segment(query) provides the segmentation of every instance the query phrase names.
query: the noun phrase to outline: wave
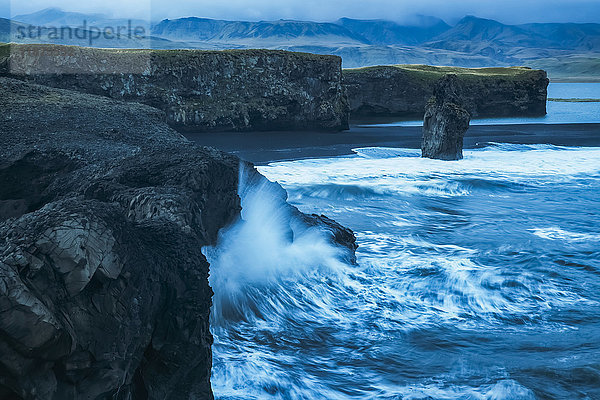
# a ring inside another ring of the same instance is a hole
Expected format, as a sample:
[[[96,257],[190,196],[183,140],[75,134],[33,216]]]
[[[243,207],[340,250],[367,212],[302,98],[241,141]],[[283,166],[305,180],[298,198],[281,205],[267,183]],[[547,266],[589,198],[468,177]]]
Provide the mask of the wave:
[[[509,379],[504,379],[492,384],[483,385],[479,387],[471,387],[463,385],[439,385],[431,384],[411,385],[399,388],[394,388],[390,390],[394,395],[389,394],[383,398],[390,398],[408,400],[419,400],[426,399],[449,400],[469,399],[478,400],[535,400],[535,396],[532,391],[521,385],[516,381]]]
[[[242,208],[241,218],[237,223],[221,232],[216,246],[209,246],[202,249],[211,266],[210,283],[214,290],[212,318],[215,327],[232,320],[246,320],[258,318],[267,311],[276,313],[286,305],[276,303],[283,301],[270,292],[270,287],[276,287],[285,279],[295,279],[319,268],[334,269],[340,264],[341,254],[340,249],[330,243],[318,227],[305,227],[294,215],[291,208],[286,202],[280,187],[265,180],[259,183],[249,181],[247,171],[240,166],[239,190]],[[270,310],[260,310],[257,301],[272,306]]]
[[[275,163],[259,167],[260,172],[291,190],[303,187],[319,185],[345,185],[366,188],[376,193],[384,191],[395,193],[422,192],[426,193],[430,189],[433,194],[462,195],[470,194],[470,187],[461,185],[461,180],[471,180],[476,186],[482,179],[495,185],[545,185],[560,182],[570,182],[575,179],[583,180],[600,176],[600,148],[571,148],[548,145],[519,145],[491,143],[482,149],[464,150],[464,159],[459,161],[446,161],[426,159],[414,156],[414,149],[371,148],[354,150],[361,155],[348,157],[302,160]],[[298,169],[303,173],[295,173]]]
[[[365,147],[363,148],[358,148],[352,149],[353,152],[362,157],[367,158],[373,158],[380,159],[384,158],[403,157],[421,157],[421,151],[417,149],[394,148],[386,147]]]
[[[311,185],[303,186],[293,191],[290,195],[292,199],[307,197],[334,198],[336,199],[345,200],[360,198],[366,198],[379,197],[392,194],[392,192],[380,187],[372,187],[359,185],[341,184],[318,184],[316,185]]]
[[[285,399],[319,398],[412,399],[532,399],[535,395],[512,376],[535,367],[526,355],[519,357],[507,349],[529,344],[537,334],[558,354],[571,354],[575,346],[565,350],[551,341],[582,334],[580,320],[595,318],[598,308],[597,281],[581,278],[581,270],[591,277],[597,254],[585,246],[600,238],[593,228],[593,198],[600,170],[600,148],[566,148],[542,145],[503,145],[491,143],[484,148],[466,151],[464,161],[452,162],[420,159],[412,150],[372,148],[354,156],[275,163],[258,168],[267,176],[284,184],[291,202],[308,210],[328,208],[358,233],[358,266],[341,263],[336,250],[314,230],[301,229],[294,221],[279,192],[270,185],[250,185],[241,174],[239,191],[242,199],[242,220],[224,232],[215,247],[204,249],[211,264],[211,284],[215,289],[211,328],[215,339],[212,383],[219,399],[260,398]],[[571,227],[583,224],[581,233],[556,227],[552,221],[557,215]],[[527,383],[537,390],[548,383],[529,379]],[[581,221],[569,219],[581,209],[585,211]],[[562,209],[566,198],[574,199],[568,211]],[[544,352],[536,353],[544,362],[553,363]],[[498,351],[498,358],[481,357]]]
[[[520,152],[529,151],[562,151],[577,150],[580,148],[576,147],[559,146],[550,144],[518,144],[510,143],[488,142],[481,142],[476,144],[480,150],[484,150],[488,151],[492,150],[503,151],[516,151]]]
[[[338,200],[380,199],[391,198],[399,199],[404,197],[417,195],[441,198],[467,196],[474,191],[498,192],[503,191],[523,191],[530,187],[528,184],[498,180],[490,180],[483,178],[468,177],[462,178],[456,178],[450,181],[425,177],[419,180],[413,179],[398,180],[394,182],[376,183],[365,182],[358,184],[341,183],[319,184],[309,184],[296,187],[287,187],[291,201],[300,201],[307,198]]]
[[[543,151],[576,150],[576,147],[570,147],[547,144],[521,144],[490,142],[478,142],[476,145],[479,151],[484,150],[488,151],[492,150],[503,151]],[[384,147],[364,147],[362,148],[355,148],[351,150],[359,156],[366,158],[379,159],[398,157],[421,157],[421,150],[419,149]],[[472,151],[467,148],[467,152]]]
[[[249,369],[242,369],[232,368],[227,375],[216,377],[225,380],[229,383],[228,388],[219,393],[218,398],[222,400],[245,399],[323,399],[342,400],[359,398],[366,400],[421,400],[425,399],[448,400],[536,400],[533,392],[516,381],[509,379],[499,379],[495,382],[484,384],[480,386],[469,386],[462,384],[456,384],[424,382],[419,384],[401,385],[393,385],[377,377],[372,377],[374,387],[369,389],[357,390],[347,387],[342,391],[334,391],[316,380],[298,378],[296,385],[285,384],[289,380],[289,376],[283,369],[279,371],[266,370],[248,365]],[[264,383],[259,386],[248,384],[258,378]]]
[[[569,242],[596,242],[600,243],[600,233],[580,233],[572,232],[564,230],[559,227],[549,227],[545,228],[534,228],[529,230],[535,235],[543,239],[552,240],[561,240]]]
[[[304,198],[316,198],[342,200],[363,199],[382,198],[399,195],[403,196],[418,195],[441,197],[446,197],[463,196],[469,194],[469,188],[459,182],[446,182],[442,180],[418,180],[413,181],[396,182],[392,185],[382,183],[376,184],[370,184],[366,182],[363,184],[328,184],[306,185],[296,188],[289,188],[290,200],[295,201]]]

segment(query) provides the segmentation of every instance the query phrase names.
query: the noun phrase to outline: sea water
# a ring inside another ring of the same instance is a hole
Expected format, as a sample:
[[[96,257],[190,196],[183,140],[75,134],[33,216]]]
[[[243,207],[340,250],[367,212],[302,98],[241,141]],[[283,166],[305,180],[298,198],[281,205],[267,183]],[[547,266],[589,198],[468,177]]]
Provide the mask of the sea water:
[[[241,172],[242,221],[223,231],[217,247],[203,249],[211,264],[211,284],[215,291],[210,327],[214,336],[212,384],[216,399],[600,399],[600,147],[587,148],[488,143],[481,148],[464,151],[463,161],[422,160],[418,150],[395,148],[359,148],[350,156],[280,162],[258,168],[262,174],[286,188],[290,202],[306,213],[322,213],[353,229],[358,241],[357,265],[348,265],[319,229],[303,229],[283,202],[280,192],[269,185],[248,185]],[[600,122],[600,103],[549,103],[545,123]],[[600,98],[600,84],[550,84],[550,98]],[[518,123],[504,118],[480,123]],[[541,122],[537,119],[523,119],[520,123]]]
[[[486,147],[465,151],[463,161],[440,161],[420,158],[417,149],[357,148],[352,156],[273,163],[259,168],[265,176],[284,185],[291,203],[308,213],[323,213],[354,230],[358,241],[357,266],[341,262],[336,251],[317,231],[302,231],[293,242],[285,239],[288,216],[280,208],[281,199],[264,188],[241,191],[247,225],[232,228],[225,246],[210,251],[211,281],[216,293],[211,327],[215,338],[212,383],[217,399],[600,399],[600,149],[489,143]]]
[[[472,119],[471,125],[501,125],[524,124],[563,124],[586,123],[600,123],[600,87],[600,83],[550,83],[548,89],[548,98],[553,99],[594,99],[599,101],[593,102],[581,102],[547,101],[547,115],[540,117],[493,118]],[[400,121],[382,124],[367,125],[370,126],[390,127],[397,126],[421,126],[423,121],[415,120]]]

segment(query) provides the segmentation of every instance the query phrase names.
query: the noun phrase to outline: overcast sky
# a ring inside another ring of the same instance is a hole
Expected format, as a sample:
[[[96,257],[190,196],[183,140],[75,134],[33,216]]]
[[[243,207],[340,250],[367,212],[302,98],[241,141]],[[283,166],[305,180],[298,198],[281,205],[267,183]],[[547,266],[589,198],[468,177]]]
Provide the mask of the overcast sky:
[[[506,23],[545,22],[600,22],[600,0],[374,0],[370,1],[346,0],[149,0],[57,0],[53,1],[33,0],[0,0],[0,13],[7,17],[36,11],[50,7],[57,7],[69,11],[106,13],[118,17],[152,18],[154,20],[187,16],[196,16],[221,19],[248,20],[296,19],[322,21],[332,21],[342,17],[373,19],[379,18],[394,20],[401,22],[412,15],[420,14],[437,16],[452,24],[465,15],[475,15],[480,17],[496,19]]]

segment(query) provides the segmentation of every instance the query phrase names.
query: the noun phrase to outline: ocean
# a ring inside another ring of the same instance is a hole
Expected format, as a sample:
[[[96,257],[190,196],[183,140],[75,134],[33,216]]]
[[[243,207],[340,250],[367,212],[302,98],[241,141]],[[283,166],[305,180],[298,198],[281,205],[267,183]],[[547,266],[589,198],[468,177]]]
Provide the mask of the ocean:
[[[347,156],[278,162],[259,167],[259,172],[286,188],[289,202],[305,213],[323,213],[354,231],[358,239],[357,266],[341,262],[338,249],[326,241],[318,230],[297,230],[291,243],[287,227],[290,217],[277,194],[267,187],[246,187],[242,176],[240,190],[245,221],[224,232],[218,247],[204,249],[211,264],[211,284],[215,291],[211,324],[214,337],[212,385],[218,399],[600,399],[600,147],[564,147],[545,144],[485,143],[481,148],[464,150],[464,160],[447,162],[420,158],[419,150],[388,147],[359,148]],[[555,103],[559,105],[594,105],[597,113],[600,103]],[[566,99],[573,84],[560,84]]]
[[[529,124],[564,124],[589,123],[600,123],[600,83],[550,83],[548,87],[548,99],[594,99],[598,102],[581,102],[547,101],[547,115],[540,117],[491,118],[473,119],[470,125],[506,125]],[[422,121],[411,120],[378,124],[372,124],[368,126],[388,127],[401,126],[422,126]]]

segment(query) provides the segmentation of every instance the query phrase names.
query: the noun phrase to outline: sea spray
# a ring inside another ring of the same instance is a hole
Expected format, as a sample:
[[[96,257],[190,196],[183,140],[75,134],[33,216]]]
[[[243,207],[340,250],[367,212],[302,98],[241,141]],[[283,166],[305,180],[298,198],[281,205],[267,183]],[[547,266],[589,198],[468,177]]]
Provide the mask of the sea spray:
[[[264,317],[264,312],[277,313],[282,299],[270,298],[270,288],[278,285],[282,280],[305,275],[313,270],[328,269],[332,274],[341,264],[341,250],[330,242],[323,232],[317,227],[309,227],[299,220],[295,211],[286,201],[285,191],[278,185],[263,178],[245,164],[241,164],[238,191],[242,204],[241,218],[234,224],[220,233],[217,246],[202,249],[211,264],[210,284],[215,293],[213,300],[212,320],[214,325],[219,325],[228,321],[245,320]]]

